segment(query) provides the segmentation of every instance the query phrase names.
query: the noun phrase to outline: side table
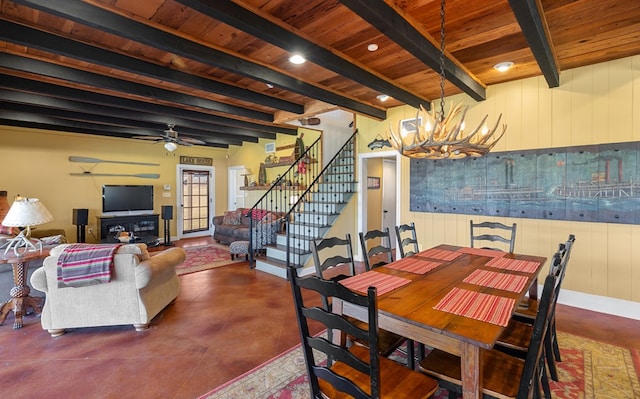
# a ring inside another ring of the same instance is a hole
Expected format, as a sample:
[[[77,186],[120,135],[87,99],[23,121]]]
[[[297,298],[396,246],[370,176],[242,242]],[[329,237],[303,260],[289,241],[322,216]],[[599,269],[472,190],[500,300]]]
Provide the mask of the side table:
[[[43,258],[49,255],[49,249],[43,249],[43,252],[27,252],[18,257],[11,254],[0,255],[0,263],[7,263],[11,264],[13,273],[14,286],[10,291],[11,299],[0,306],[0,325],[3,324],[9,312],[13,310],[15,317],[13,328],[18,329],[23,327],[23,316],[30,307],[37,313],[41,313],[43,298],[29,296],[30,288],[26,282],[29,261],[37,259]]]

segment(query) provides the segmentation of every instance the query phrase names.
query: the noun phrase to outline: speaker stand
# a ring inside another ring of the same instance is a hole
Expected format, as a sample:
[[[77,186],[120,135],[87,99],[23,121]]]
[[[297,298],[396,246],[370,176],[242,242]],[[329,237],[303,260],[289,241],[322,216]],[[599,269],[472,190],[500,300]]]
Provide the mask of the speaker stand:
[[[170,241],[170,220],[165,218],[164,223],[164,241],[163,245],[166,246],[171,246],[175,245]]]
[[[86,230],[86,226],[84,225],[77,225],[77,237],[78,243],[85,243],[86,241],[86,235],[85,237]]]

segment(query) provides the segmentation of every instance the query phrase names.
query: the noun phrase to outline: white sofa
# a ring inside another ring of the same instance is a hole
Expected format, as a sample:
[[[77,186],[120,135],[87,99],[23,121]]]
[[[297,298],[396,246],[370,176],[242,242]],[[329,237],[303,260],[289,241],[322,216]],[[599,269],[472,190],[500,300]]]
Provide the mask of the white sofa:
[[[138,332],[149,327],[150,320],[178,296],[180,289],[180,282],[176,272],[176,266],[183,262],[186,256],[183,248],[175,247],[159,252],[150,257],[144,244],[132,244],[122,245],[115,254],[111,282],[80,287],[68,287],[58,288],[57,277],[57,259],[68,244],[64,244],[53,248],[41,267],[34,271],[30,281],[34,289],[45,292],[46,298],[41,317],[42,328],[47,330],[54,337],[64,334],[66,329],[71,328],[132,324]]]

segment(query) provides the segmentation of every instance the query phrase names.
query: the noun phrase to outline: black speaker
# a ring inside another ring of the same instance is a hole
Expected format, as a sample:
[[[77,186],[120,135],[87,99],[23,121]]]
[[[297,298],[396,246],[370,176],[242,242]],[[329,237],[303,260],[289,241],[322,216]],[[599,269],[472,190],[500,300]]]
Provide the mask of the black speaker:
[[[161,215],[163,220],[172,220],[173,218],[173,206],[169,205],[163,205]]]
[[[88,225],[88,209],[73,209],[73,214],[72,223],[75,225]]]

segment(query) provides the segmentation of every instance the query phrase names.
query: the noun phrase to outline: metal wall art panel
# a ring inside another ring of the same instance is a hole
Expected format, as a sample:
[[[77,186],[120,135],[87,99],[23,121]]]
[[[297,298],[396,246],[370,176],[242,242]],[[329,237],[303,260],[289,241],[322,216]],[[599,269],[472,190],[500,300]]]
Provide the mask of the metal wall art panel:
[[[410,160],[410,211],[417,212],[446,213],[542,219],[634,224],[640,224],[640,142],[631,142],[588,146],[491,153],[483,158],[469,158],[454,160]]]

